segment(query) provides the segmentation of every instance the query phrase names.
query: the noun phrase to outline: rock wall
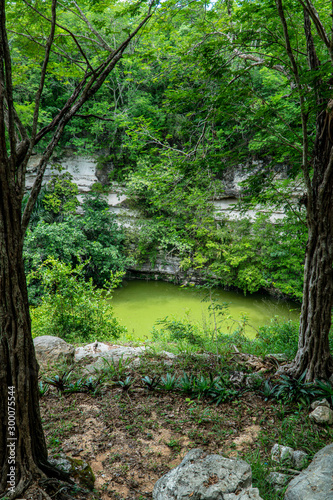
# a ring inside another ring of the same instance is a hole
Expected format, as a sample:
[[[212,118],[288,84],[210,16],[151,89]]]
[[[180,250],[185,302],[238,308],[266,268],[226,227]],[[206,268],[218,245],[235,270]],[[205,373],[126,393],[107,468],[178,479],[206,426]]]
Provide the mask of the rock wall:
[[[97,157],[91,156],[75,155],[69,150],[61,159],[47,166],[44,176],[44,185],[51,179],[53,170],[59,165],[73,176],[73,180],[78,186],[80,200],[83,194],[89,192],[94,184],[98,182],[107,183],[107,172],[111,167],[100,168]],[[227,167],[220,178],[224,186],[224,190],[222,194],[212,196],[212,201],[216,210],[216,219],[219,220],[226,216],[233,219],[244,217],[254,218],[257,211],[268,212],[264,209],[250,210],[243,214],[238,210],[236,205],[242,194],[242,190],[240,183],[248,178],[250,174],[246,165],[239,165],[238,167]],[[130,220],[140,215],[134,210],[129,210],[126,206],[126,202],[127,198],[121,186],[113,182],[113,189],[107,196],[108,203],[111,211],[117,215],[126,227],[130,224]],[[31,189],[36,169],[40,156],[35,154],[29,163],[27,171],[26,188]],[[273,222],[284,217],[283,211],[275,210],[270,217]],[[296,200],[302,193],[302,187],[295,187],[293,196]],[[251,171],[262,168],[262,162],[258,162],[251,166]],[[280,179],[287,177],[283,170],[278,175]]]
[[[47,166],[43,183],[46,184],[51,178],[53,172],[58,165],[73,176],[73,180],[78,186],[80,202],[85,193],[89,192],[94,184],[100,182],[106,185],[108,178],[108,173],[113,167],[109,165],[101,168],[97,158],[93,156],[76,155],[70,150],[64,154],[62,158]],[[265,213],[265,209],[252,210],[242,213],[237,208],[237,203],[242,193],[241,182],[247,179],[250,174],[246,165],[239,165],[238,167],[227,167],[220,178],[225,188],[222,194],[212,196],[212,202],[215,207],[215,220],[221,220],[227,216],[231,219],[246,217],[253,219],[258,211]],[[194,271],[183,273],[179,266],[180,261],[175,257],[159,257],[154,265],[148,262],[134,267],[129,271],[133,277],[148,276],[152,279],[162,278],[184,283],[200,281],[200,275]],[[140,216],[137,211],[130,209],[126,206],[127,198],[121,185],[113,183],[112,191],[106,196],[111,211],[116,214],[119,225],[126,227],[133,227],[134,223]],[[26,183],[26,189],[31,189],[40,156],[34,155],[28,165]],[[273,223],[284,217],[283,211],[277,210],[270,214],[270,219]],[[293,197],[296,201],[302,194],[302,186],[294,188]],[[251,171],[262,168],[262,163],[258,162],[251,166]],[[283,169],[277,174],[280,179],[287,177]]]

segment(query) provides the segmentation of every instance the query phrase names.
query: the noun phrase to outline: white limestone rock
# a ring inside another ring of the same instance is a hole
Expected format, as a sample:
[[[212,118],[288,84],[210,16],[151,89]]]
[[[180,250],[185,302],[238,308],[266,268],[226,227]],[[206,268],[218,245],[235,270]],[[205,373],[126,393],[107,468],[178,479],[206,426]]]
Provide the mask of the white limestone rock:
[[[285,494],[284,500],[333,500],[333,444],[330,444],[322,449],[315,455],[311,464],[289,483],[287,490]]]
[[[313,410],[320,406],[325,406],[329,408],[330,408],[329,402],[325,399],[321,399],[323,400],[313,401],[311,404],[310,408]]]
[[[295,450],[293,453],[292,458],[292,465],[294,469],[301,470],[307,465],[308,461],[308,454],[303,451],[299,450]]]
[[[258,489],[251,486],[252,480],[251,468],[245,461],[229,459],[218,455],[205,455],[201,449],[192,449],[184,458],[180,465],[169,472],[157,481],[154,487],[153,494],[153,500],[182,500],[186,498],[193,500],[261,500]]]
[[[276,443],[273,447],[271,451],[271,457],[273,461],[278,462],[292,461],[292,459],[294,451],[291,447],[285,446],[280,445]]]
[[[333,411],[329,408],[325,406],[318,406],[314,411],[310,413],[309,418],[315,422],[315,423],[322,424],[327,424],[331,425],[333,422]]]
[[[36,337],[33,341],[37,360],[40,366],[45,369],[51,368],[55,365],[64,362],[68,364],[72,364],[74,360],[74,355],[75,349],[73,345],[69,344],[59,337],[47,335]]]
[[[267,482],[271,484],[275,491],[279,492],[283,490],[287,484],[290,478],[291,477],[286,474],[284,474],[276,472],[271,472],[267,478],[266,479]]]

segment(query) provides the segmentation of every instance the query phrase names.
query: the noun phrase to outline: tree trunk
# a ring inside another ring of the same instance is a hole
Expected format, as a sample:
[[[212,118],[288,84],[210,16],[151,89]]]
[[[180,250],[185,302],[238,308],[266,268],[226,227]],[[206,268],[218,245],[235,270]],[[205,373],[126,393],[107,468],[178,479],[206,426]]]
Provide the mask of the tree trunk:
[[[333,360],[329,347],[329,335],[333,302],[333,272],[332,268],[333,260],[333,147],[331,125],[333,101],[328,104],[328,108],[320,113],[317,120],[317,127],[313,158],[313,174],[310,191],[307,196],[307,218],[309,234],[306,252],[304,275],[303,298],[301,314],[298,349],[294,362],[289,368],[289,373],[298,377],[306,370],[306,380],[327,379],[333,372]]]
[[[39,407],[38,370],[31,333],[28,299],[22,254],[23,238],[21,227],[21,196],[17,195],[13,179],[9,180],[10,164],[0,164],[0,419],[1,423],[0,440],[0,495],[7,490],[10,495],[15,490],[15,496],[20,495],[32,479],[37,479],[52,470],[54,476],[58,474],[47,464],[47,450],[42,428]]]

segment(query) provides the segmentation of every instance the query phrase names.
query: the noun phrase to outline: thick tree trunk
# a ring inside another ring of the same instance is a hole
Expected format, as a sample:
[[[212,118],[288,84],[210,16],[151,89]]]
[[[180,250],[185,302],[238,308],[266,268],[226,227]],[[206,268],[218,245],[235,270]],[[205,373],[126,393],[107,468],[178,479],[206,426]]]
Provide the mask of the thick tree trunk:
[[[39,406],[38,375],[38,368],[32,340],[27,291],[22,255],[23,239],[21,228],[21,197],[17,195],[14,182],[10,183],[10,165],[0,165],[0,423],[0,495],[7,490],[10,494],[15,488],[15,495],[19,495],[33,479],[39,478],[52,469],[47,463],[47,450],[42,428]]]
[[[311,184],[311,189],[307,197],[307,217],[309,233],[305,262],[303,296],[299,336],[298,352],[292,365],[289,369],[289,373],[298,377],[306,370],[306,380],[327,379],[333,372],[333,359],[329,349],[329,338],[333,301],[333,157],[333,147],[331,127],[332,109],[333,105],[329,102],[328,109],[323,111],[318,117],[317,124],[317,132],[313,160],[313,176]]]

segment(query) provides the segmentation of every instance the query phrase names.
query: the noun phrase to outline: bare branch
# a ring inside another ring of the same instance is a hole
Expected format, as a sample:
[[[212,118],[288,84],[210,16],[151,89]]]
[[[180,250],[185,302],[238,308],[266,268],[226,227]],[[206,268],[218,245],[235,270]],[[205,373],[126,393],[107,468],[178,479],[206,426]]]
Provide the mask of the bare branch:
[[[70,61],[78,67],[79,67],[84,73],[85,69],[80,63],[83,61],[75,59],[61,47],[57,47],[57,51],[53,46],[52,48],[52,53],[56,54],[60,56],[63,55]],[[44,44],[40,42],[28,32],[26,33],[18,32],[14,30],[8,29],[7,28],[7,32],[9,32],[24,37],[38,45],[44,49],[45,49],[45,44]],[[58,38],[60,36],[59,34],[54,38]],[[67,35],[65,36],[69,36],[71,35]]]
[[[272,66],[264,59],[257,56],[253,54],[248,54],[240,52],[238,49],[234,49],[233,51],[236,56],[242,59],[252,61],[256,63],[256,65],[261,65],[269,67],[278,71],[288,78],[290,78],[289,72],[282,65],[278,65],[278,64]]]
[[[56,12],[57,0],[52,0],[52,6],[51,8],[52,16],[50,33],[46,43],[45,50],[45,54],[41,70],[41,73],[39,85],[35,98],[35,103],[33,120],[31,136],[31,149],[32,149],[36,135],[40,105],[40,101],[44,86],[47,68],[49,60],[51,49],[53,42],[55,32],[56,18]]]

